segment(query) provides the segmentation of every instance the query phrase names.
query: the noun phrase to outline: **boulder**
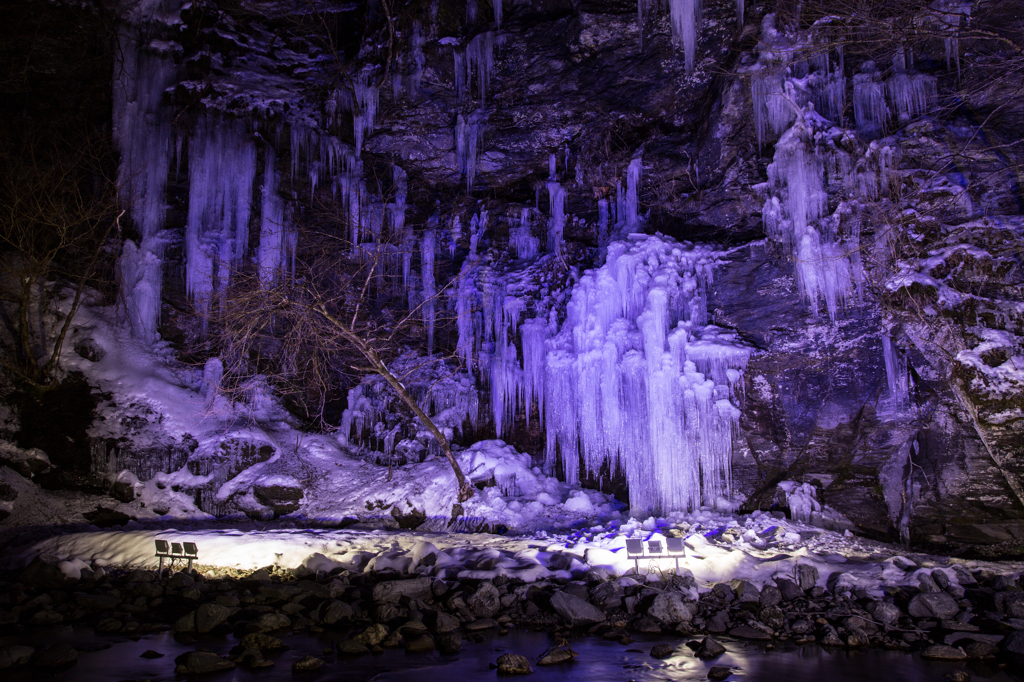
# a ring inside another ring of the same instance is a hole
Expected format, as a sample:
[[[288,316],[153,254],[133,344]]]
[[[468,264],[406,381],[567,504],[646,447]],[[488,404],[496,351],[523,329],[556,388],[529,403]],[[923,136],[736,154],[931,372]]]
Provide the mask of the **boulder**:
[[[1015,630],[1006,636],[1001,645],[1004,650],[1015,655],[1024,656],[1024,630]]]
[[[283,614],[277,613],[263,613],[257,620],[255,624],[260,632],[269,632],[284,629],[291,627],[291,620]]]
[[[0,648],[0,669],[22,666],[28,663],[32,657],[35,651],[34,647],[19,645]]]
[[[604,613],[590,603],[564,592],[555,592],[551,599],[551,606],[563,619],[573,626],[589,626],[606,620]]]
[[[694,654],[697,657],[704,660],[711,660],[727,652],[726,648],[716,641],[709,637],[705,637],[700,643]]]
[[[968,659],[966,653],[959,648],[945,645],[933,645],[925,648],[921,653],[921,658],[928,660],[959,661]]]
[[[689,623],[697,611],[697,605],[685,602],[677,593],[662,593],[655,596],[645,615],[667,624],[674,625],[682,622]]]
[[[196,610],[194,618],[196,631],[201,634],[205,634],[210,632],[226,621],[231,613],[231,609],[217,604],[209,603],[200,605]]]
[[[537,662],[537,666],[547,666],[556,665],[564,663],[570,663],[575,661],[577,654],[567,647],[554,647],[549,649],[540,656]]]
[[[279,638],[263,633],[248,633],[241,639],[240,646],[244,649],[255,649],[262,652],[269,651],[277,651],[287,649],[286,645]]]
[[[518,654],[507,653],[499,657],[496,662],[498,673],[506,675],[528,674],[533,672],[528,660],[526,657]]]
[[[800,589],[806,591],[815,587],[819,577],[819,573],[817,568],[811,565],[805,564],[799,564],[796,568],[796,582]]]
[[[389,628],[385,625],[377,623],[370,626],[351,639],[367,646],[375,646],[384,640],[389,633]]]
[[[462,641],[458,634],[451,632],[447,632],[438,635],[435,641],[437,649],[441,654],[446,655],[454,654],[460,651],[462,646]]]
[[[318,611],[319,614],[318,619],[325,624],[329,625],[333,625],[339,622],[349,620],[353,617],[354,612],[351,606],[345,602],[334,600],[321,605]]]
[[[176,665],[175,672],[179,674],[209,674],[235,668],[235,663],[214,653],[201,651],[193,651],[178,656],[175,660]]]
[[[891,626],[898,621],[902,613],[896,605],[888,602],[880,601],[874,601],[867,605],[867,612],[877,621],[885,626]]]
[[[760,629],[747,625],[740,625],[729,630],[729,635],[741,639],[757,641],[768,641],[772,636]]]
[[[773,585],[766,585],[761,591],[759,599],[759,605],[762,607],[766,607],[777,606],[782,600],[782,594],[780,589]]]
[[[482,582],[476,591],[467,601],[467,606],[472,610],[474,614],[480,618],[492,618],[497,614],[501,607],[500,595],[497,588],[491,582]]]
[[[309,655],[307,655],[292,664],[292,672],[310,672],[318,670],[323,667],[324,663],[322,659]]]
[[[649,654],[654,658],[659,659],[664,659],[672,656],[675,652],[675,648],[673,645],[666,643],[660,643],[653,646]]]
[[[731,668],[724,666],[712,666],[707,673],[707,679],[715,681],[719,681],[727,679],[732,673]]]
[[[424,634],[406,643],[405,650],[410,653],[426,653],[435,649],[435,641],[428,635]]]
[[[912,598],[908,607],[909,615],[916,618],[928,618],[951,619],[959,612],[959,608],[955,600],[949,595],[944,592],[935,592],[933,593],[919,593]]]
[[[804,591],[793,581],[783,578],[775,578],[775,582],[781,594],[782,598],[786,601],[791,601],[805,596]]]
[[[414,599],[423,600],[431,597],[431,589],[432,579],[427,577],[422,577],[406,580],[393,580],[378,582],[373,589],[373,602],[380,604],[397,604],[403,596]]]
[[[32,664],[36,667],[41,668],[60,668],[72,666],[78,662],[79,654],[71,645],[64,643],[57,643],[46,648],[36,651],[31,660]]]
[[[338,654],[342,656],[357,656],[370,653],[366,644],[357,641],[353,639],[348,639],[338,643],[337,648]]]

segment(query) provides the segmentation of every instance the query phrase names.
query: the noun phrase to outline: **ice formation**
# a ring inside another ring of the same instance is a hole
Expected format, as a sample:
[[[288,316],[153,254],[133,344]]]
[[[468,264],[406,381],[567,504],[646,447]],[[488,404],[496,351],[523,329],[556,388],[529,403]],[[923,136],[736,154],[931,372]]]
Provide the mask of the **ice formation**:
[[[461,53],[456,51],[454,55],[456,90],[460,99],[464,99],[468,96],[474,74],[476,76],[477,96],[482,102],[486,97],[487,91],[494,68],[494,52],[496,37],[494,31],[487,31],[474,36],[466,46],[465,51]]]
[[[537,257],[539,250],[539,239],[532,234],[532,216],[534,209],[523,207],[517,220],[513,219],[516,223],[510,228],[509,237],[509,243],[517,258],[524,259],[531,259]]]
[[[434,271],[436,247],[436,233],[434,226],[436,219],[424,230],[420,244],[421,266],[420,264],[423,301],[422,313],[427,339],[427,354],[433,354],[436,311],[436,300],[437,292]]]
[[[893,343],[890,333],[882,333],[882,340],[883,356],[886,374],[888,391],[888,397],[893,409],[898,412],[904,411],[909,403],[910,383],[906,358],[901,355]]]
[[[670,15],[674,39],[682,44],[684,52],[685,66],[687,74],[692,74],[694,70],[695,55],[698,37],[697,35],[701,11],[700,0],[669,0]]]
[[[703,287],[723,255],[707,247],[689,247],[658,236],[633,235],[629,241],[610,244],[604,266],[586,273],[575,287],[561,331],[549,342],[545,369],[544,406],[549,467],[560,460],[568,482],[578,481],[582,470],[598,476],[606,464],[611,471],[623,470],[629,484],[631,506],[643,509],[691,509],[704,504],[714,504],[729,491],[732,428],[740,413],[731,400],[733,384],[740,381],[749,353],[732,334],[707,325]]]
[[[258,250],[256,259],[260,281],[265,286],[272,286],[286,273],[294,274],[294,260],[297,244],[297,234],[288,214],[288,206],[278,193],[279,176],[275,163],[276,157],[272,149],[268,146],[265,151],[265,165],[262,192],[261,225]]]
[[[812,514],[823,510],[817,499],[817,492],[815,487],[808,483],[798,483],[794,481],[783,481],[778,484],[778,488],[785,494],[785,503],[789,507],[792,520],[803,523],[810,523]]]
[[[113,96],[113,136],[121,157],[118,173],[119,195],[131,208],[131,217],[139,236],[138,243],[127,239],[119,265],[121,296],[130,325],[137,337],[155,341],[159,321],[165,239],[161,234],[166,210],[165,190],[172,154],[173,135],[170,118],[163,113],[161,105],[164,92],[174,81],[176,69],[172,60],[141,44],[137,28],[124,28],[117,34]]]
[[[214,295],[222,294],[230,281],[232,269],[238,265],[245,254],[248,245],[249,223],[257,161],[256,149],[246,125],[240,121],[207,115],[197,125],[189,147],[189,205],[185,237],[186,290],[205,324]]]
[[[378,88],[369,82],[371,77],[369,74],[364,74],[354,82],[354,97],[356,105],[353,115],[353,126],[356,154],[361,153],[363,143],[366,137],[372,132],[379,101]]]
[[[461,113],[457,116],[454,136],[455,140],[457,170],[466,178],[467,192],[472,190],[476,172],[479,150],[482,145],[485,113],[481,110],[477,110],[465,117]]]
[[[556,163],[555,155],[553,153],[550,157],[549,170],[550,168],[549,178],[546,183],[549,196],[549,221],[547,243],[547,250],[552,253],[560,253],[564,242],[565,210],[566,193],[555,173]]]

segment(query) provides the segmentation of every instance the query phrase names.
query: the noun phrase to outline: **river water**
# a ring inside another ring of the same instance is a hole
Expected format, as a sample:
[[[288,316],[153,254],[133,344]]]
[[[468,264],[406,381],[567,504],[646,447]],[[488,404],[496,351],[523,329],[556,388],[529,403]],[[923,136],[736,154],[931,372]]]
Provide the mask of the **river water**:
[[[583,636],[570,643],[579,656],[575,663],[546,667],[535,667],[529,681],[592,682],[639,682],[705,680],[711,666],[728,666],[736,669],[730,679],[763,682],[849,682],[871,680],[902,682],[941,682],[952,670],[966,670],[974,679],[992,682],[1022,682],[1024,672],[981,663],[946,663],[921,660],[917,655],[879,650],[833,651],[812,645],[798,646],[779,644],[768,652],[763,645],[721,638],[729,652],[709,663],[693,657],[683,640],[645,638],[628,645]],[[297,633],[282,638],[290,650],[269,656],[275,667],[256,671],[237,669],[204,677],[215,682],[295,680],[318,682],[330,680],[396,682],[465,682],[498,678],[491,666],[502,653],[519,653],[534,661],[551,644],[547,633],[513,629],[505,637],[493,633],[480,643],[465,642],[461,653],[444,657],[436,652],[408,655],[402,650],[385,650],[384,654],[349,659],[323,653],[326,646],[332,649],[338,635]],[[10,682],[42,679],[73,682],[168,681],[182,678],[174,674],[174,657],[200,647],[224,655],[238,642],[233,636],[201,640],[195,647],[178,643],[169,631],[134,639],[96,635],[91,630],[64,629],[0,638],[0,647],[16,643],[40,647],[63,640],[81,651],[78,664],[58,673],[21,669],[4,671],[3,678]],[[326,665],[315,673],[292,673],[291,664],[307,654],[325,659]],[[665,660],[654,659],[648,653],[653,644],[666,641],[680,644],[676,654]],[[163,658],[147,659],[140,656],[149,649],[164,654]]]

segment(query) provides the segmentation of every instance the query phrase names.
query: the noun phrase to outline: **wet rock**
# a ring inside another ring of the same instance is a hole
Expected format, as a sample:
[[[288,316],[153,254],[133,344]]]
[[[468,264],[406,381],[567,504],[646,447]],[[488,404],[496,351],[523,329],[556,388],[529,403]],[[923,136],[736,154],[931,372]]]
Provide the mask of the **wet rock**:
[[[955,647],[944,645],[931,645],[921,652],[922,659],[931,660],[954,661],[967,660],[967,655],[960,649]]]
[[[28,663],[35,652],[34,647],[19,645],[0,648],[0,669],[22,666]]]
[[[995,604],[997,612],[1002,614],[1009,618],[1024,619],[1024,592],[1018,591],[1007,591],[996,594]]]
[[[255,624],[259,631],[264,632],[269,632],[289,628],[292,624],[289,618],[283,614],[275,613],[263,613],[257,620]]]
[[[309,655],[307,655],[292,664],[292,672],[310,672],[318,670],[324,665],[324,661],[322,659]]]
[[[782,598],[786,601],[792,601],[792,600],[804,597],[804,591],[793,581],[782,578],[776,578],[775,582],[781,594]]]
[[[460,651],[462,646],[462,640],[458,635],[452,632],[447,632],[438,635],[435,641],[437,649],[441,654],[448,655],[454,654]]]
[[[94,628],[97,633],[102,634],[113,634],[121,631],[124,625],[120,620],[113,618],[106,618],[97,623]]]
[[[19,574],[18,581],[22,583],[44,589],[58,589],[64,587],[66,580],[64,575],[55,565],[51,565],[45,562],[41,558],[37,557]]]
[[[776,606],[782,602],[782,594],[780,589],[773,585],[766,585],[761,591],[759,599],[759,605],[762,607],[769,607]]]
[[[932,617],[942,619],[950,619],[959,612],[959,607],[951,596],[943,592],[921,593],[914,596],[909,603],[908,611],[911,616],[917,618],[925,618]]]
[[[344,640],[338,643],[337,648],[338,654],[344,656],[357,656],[370,653],[369,649],[366,644],[352,639]]]
[[[577,654],[567,646],[562,647],[554,647],[549,649],[540,656],[537,663],[540,666],[547,666],[556,665],[564,663],[570,663],[575,661]]]
[[[651,618],[644,617],[640,617],[635,619],[630,623],[630,627],[634,632],[654,634],[655,633],[660,633],[662,630],[661,626]]]
[[[695,604],[684,602],[677,593],[662,593],[656,595],[647,611],[647,616],[667,624],[674,625],[682,622],[689,623],[697,612],[697,608]]]
[[[496,662],[498,673],[508,675],[528,674],[533,672],[528,660],[526,657],[518,654],[507,653],[499,657]]]
[[[760,599],[760,593],[755,586],[747,581],[739,580],[735,580],[730,584],[741,603],[758,603]]]
[[[973,640],[961,645],[961,647],[969,659],[982,659],[995,656],[998,652],[998,648],[990,642]]]
[[[271,667],[274,665],[273,661],[268,660],[263,657],[261,652],[257,649],[245,649],[237,659],[236,662],[244,667],[251,669],[261,669]]]
[[[728,629],[730,622],[728,611],[724,610],[719,610],[707,619],[705,628],[710,632],[720,633],[724,632]]]
[[[773,630],[777,631],[782,629],[785,623],[785,613],[777,606],[762,607],[758,612],[758,619],[767,626]]]
[[[470,622],[465,625],[464,628],[467,632],[478,632],[493,629],[497,627],[497,622],[489,618],[481,618]]]
[[[348,604],[338,600],[323,603],[318,611],[318,619],[325,624],[329,625],[333,625],[340,622],[350,620],[354,614],[352,607]]]
[[[120,599],[112,595],[101,595],[81,593],[75,595],[77,604],[84,609],[98,611],[110,611],[116,608],[120,602]]]
[[[231,609],[216,604],[209,603],[200,605],[196,610],[194,618],[196,631],[201,634],[209,633],[226,621],[231,613]]]
[[[426,653],[435,649],[435,641],[428,635],[424,634],[408,642],[405,646],[405,650],[410,653]]]
[[[727,652],[726,647],[709,637],[705,637],[700,643],[694,654],[697,657],[704,660],[711,660]]]
[[[232,669],[236,666],[234,662],[210,652],[196,651],[183,654],[175,659],[176,666],[175,672],[179,674],[208,674]]]
[[[732,601],[736,598],[736,594],[730,585],[723,583],[717,583],[712,589],[710,593],[712,598],[724,604],[726,604]]]
[[[389,633],[388,626],[379,623],[370,626],[354,637],[353,636],[352,640],[368,646],[375,646],[382,642]]]
[[[805,564],[799,564],[796,568],[796,582],[800,589],[805,591],[813,589],[816,585],[819,577],[819,573],[817,568],[811,565]]]
[[[156,659],[161,658],[165,656],[165,654],[158,652],[154,650],[147,650],[140,655],[141,658],[148,659]]]
[[[606,617],[597,607],[583,600],[564,592],[556,592],[551,599],[551,606],[564,620],[574,626],[588,626],[605,621]]]
[[[1016,581],[1012,575],[1000,574],[991,577],[988,581],[988,586],[995,590],[1000,591],[1019,587]]]
[[[263,633],[248,633],[241,639],[240,646],[244,649],[255,649],[262,652],[267,651],[279,651],[287,648],[285,644],[279,638]]]
[[[478,618],[492,618],[497,614],[501,607],[500,595],[497,588],[491,582],[482,582],[476,591],[467,601],[467,605]]]
[[[971,678],[970,674],[962,670],[953,670],[946,674],[943,678],[947,682],[971,682]]]
[[[408,580],[394,580],[379,582],[373,587],[373,601],[378,604],[387,603],[394,604],[399,602],[402,597],[408,597],[412,599],[424,600],[430,597],[432,593],[431,589],[432,579],[427,577],[421,577]]]
[[[1001,645],[1004,650],[1017,655],[1024,656],[1024,630],[1015,630],[1006,636]]]
[[[59,668],[68,667],[77,663],[79,656],[77,651],[71,646],[65,643],[57,643],[46,648],[36,651],[31,660],[32,664],[36,667],[43,668]]]
[[[447,613],[443,612],[435,612],[433,626],[433,630],[438,633],[447,633],[456,631],[460,626],[460,622],[458,618]]]
[[[770,635],[762,630],[748,625],[740,625],[729,630],[729,635],[737,638],[758,641],[767,641],[771,639]]]
[[[256,485],[253,489],[256,498],[263,504],[272,508],[276,516],[288,514],[297,510],[303,497],[303,491],[301,487],[280,485]]]
[[[590,601],[598,607],[604,610],[611,610],[621,608],[624,595],[624,588],[616,581],[608,581],[595,586],[590,592]]]
[[[888,602],[880,601],[874,601],[867,605],[867,612],[877,621],[886,626],[890,626],[897,622],[902,613],[896,605]]]
[[[664,659],[672,656],[675,652],[675,648],[673,645],[666,643],[660,643],[653,646],[649,654],[654,658],[659,659]]]
[[[720,666],[712,666],[707,673],[707,679],[717,681],[726,680],[732,673],[730,667]]]

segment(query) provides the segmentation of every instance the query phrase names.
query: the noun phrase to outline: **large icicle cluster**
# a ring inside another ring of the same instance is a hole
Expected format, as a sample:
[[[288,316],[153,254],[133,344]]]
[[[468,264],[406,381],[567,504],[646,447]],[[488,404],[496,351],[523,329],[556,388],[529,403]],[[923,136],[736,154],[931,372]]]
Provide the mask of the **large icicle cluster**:
[[[198,123],[189,147],[189,206],[185,237],[186,289],[205,324],[211,303],[215,295],[223,292],[230,282],[231,272],[241,261],[248,248],[249,222],[257,162],[257,152],[247,125],[240,121],[208,115]]]
[[[464,52],[454,52],[454,60],[456,89],[459,99],[468,98],[474,74],[476,77],[477,96],[481,101],[485,100],[490,81],[494,68],[494,50],[497,40],[494,31],[486,31],[473,37],[467,45]]]
[[[701,0],[668,0],[670,22],[674,42],[682,46],[684,54],[686,73],[691,76],[694,71],[695,56],[701,17]],[[642,39],[644,26],[650,11],[660,5],[664,6],[660,0],[638,0],[638,22]],[[744,0],[737,0],[737,12],[739,23],[742,24],[742,17],[744,10]]]
[[[131,216],[139,237],[139,243],[127,239],[119,265],[122,300],[132,329],[139,338],[151,341],[156,339],[159,320],[165,241],[162,231],[166,209],[165,190],[172,154],[173,135],[169,116],[164,115],[161,104],[164,92],[174,81],[176,69],[172,59],[141,44],[137,28],[125,27],[118,33],[113,90],[113,135],[121,156],[118,174],[118,185],[121,197],[131,208]]]
[[[610,244],[605,265],[586,273],[574,289],[564,325],[549,343],[545,369],[545,416],[549,467],[560,457],[567,481],[578,482],[582,469],[596,476],[606,464],[612,472],[622,470],[629,484],[632,507],[661,510],[684,509],[715,503],[729,492],[732,428],[739,414],[730,397],[739,385],[749,352],[730,332],[706,324],[705,285],[723,255],[709,247],[691,247],[657,236],[633,235],[629,241]]]

